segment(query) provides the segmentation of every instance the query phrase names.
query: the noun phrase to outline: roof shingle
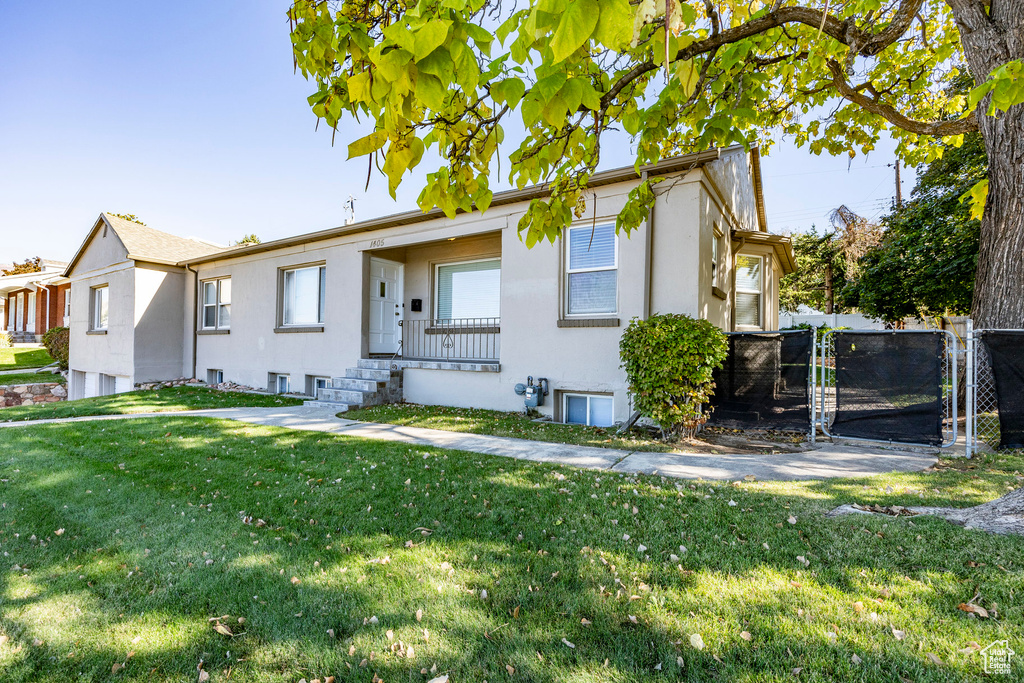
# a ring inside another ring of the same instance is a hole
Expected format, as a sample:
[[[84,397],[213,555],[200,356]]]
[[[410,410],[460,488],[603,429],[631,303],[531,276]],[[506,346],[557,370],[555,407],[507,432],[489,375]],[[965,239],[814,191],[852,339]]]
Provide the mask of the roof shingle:
[[[119,218],[108,213],[102,213],[104,220],[110,225],[127,250],[129,257],[138,260],[171,263],[182,262],[224,251],[227,247],[221,247],[193,239],[176,236],[136,223]]]

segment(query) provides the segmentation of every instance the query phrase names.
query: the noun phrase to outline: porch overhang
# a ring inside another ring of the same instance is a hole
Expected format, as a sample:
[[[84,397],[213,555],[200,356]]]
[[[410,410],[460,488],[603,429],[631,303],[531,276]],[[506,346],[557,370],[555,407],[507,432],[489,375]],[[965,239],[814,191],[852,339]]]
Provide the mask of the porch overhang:
[[[797,270],[795,257],[790,236],[778,235],[760,231],[731,230],[732,242],[739,242],[746,245],[755,245],[771,247],[783,270],[783,275],[791,274]]]

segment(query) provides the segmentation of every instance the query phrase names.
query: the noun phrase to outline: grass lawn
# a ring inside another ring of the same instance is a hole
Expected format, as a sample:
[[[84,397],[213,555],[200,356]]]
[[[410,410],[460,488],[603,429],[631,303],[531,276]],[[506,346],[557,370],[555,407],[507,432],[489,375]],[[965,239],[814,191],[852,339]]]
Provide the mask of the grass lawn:
[[[212,680],[295,682],[333,676],[339,681],[416,681],[451,673],[451,681],[968,681],[982,678],[979,647],[1001,638],[1024,650],[1024,539],[991,536],[927,518],[821,517],[838,502],[945,505],[977,504],[1019,484],[1022,457],[1002,456],[971,462],[944,462],[939,471],[827,482],[717,484],[634,477],[397,444],[170,415],[129,421],[45,425],[0,430],[0,667],[5,682],[57,680],[196,682],[200,663]],[[957,607],[977,594],[991,618],[975,618]],[[1024,677],[1024,658],[1017,657],[1008,681]]]
[[[0,409],[0,422],[5,422],[101,415],[183,411],[187,410],[240,407],[267,407],[301,405],[302,399],[270,395],[249,394],[240,392],[227,392],[195,387],[180,386],[157,390],[132,392],[77,400]]]
[[[10,370],[24,368],[36,368],[48,365],[54,361],[42,346],[34,346],[32,347],[22,347],[0,348],[0,370]]]
[[[519,438],[539,441],[633,450],[669,452],[680,447],[680,444],[670,444],[634,435],[617,436],[615,428],[604,428],[546,422],[534,422],[518,413],[469,408],[407,404],[389,404],[353,410],[340,414],[341,418],[469,433]]]
[[[52,383],[56,382],[63,383],[67,382],[61,374],[48,373],[22,373],[0,374],[0,385],[5,385],[9,386],[36,383]]]

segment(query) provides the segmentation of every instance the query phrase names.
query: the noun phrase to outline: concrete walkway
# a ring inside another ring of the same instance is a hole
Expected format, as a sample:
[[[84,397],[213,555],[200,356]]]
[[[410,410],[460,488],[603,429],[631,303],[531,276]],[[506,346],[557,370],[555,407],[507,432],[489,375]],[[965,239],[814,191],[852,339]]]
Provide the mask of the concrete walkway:
[[[246,423],[435,447],[592,469],[602,469],[625,473],[646,473],[685,479],[739,480],[751,474],[759,480],[794,480],[868,476],[890,472],[922,471],[938,462],[934,454],[827,443],[812,451],[771,455],[741,453],[733,454],[689,454],[640,452],[552,443],[349,420],[336,417],[333,409],[296,406],[263,408],[234,408],[124,415],[97,416],[5,423],[0,423],[0,428],[83,421],[120,420],[150,417],[200,416],[234,420]]]

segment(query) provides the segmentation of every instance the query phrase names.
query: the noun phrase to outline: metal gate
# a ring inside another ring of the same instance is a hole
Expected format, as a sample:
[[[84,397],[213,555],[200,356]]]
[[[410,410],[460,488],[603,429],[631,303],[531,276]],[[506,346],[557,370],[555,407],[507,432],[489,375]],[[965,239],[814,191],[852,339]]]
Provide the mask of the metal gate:
[[[967,354],[966,387],[967,418],[966,423],[966,454],[969,458],[984,444],[992,448],[1022,446],[1022,423],[1024,413],[1024,330],[974,330],[972,323],[968,320],[966,336]]]
[[[826,436],[854,440],[920,446],[947,448],[956,444],[958,428],[957,404],[958,346],[956,336],[945,330],[909,330],[869,331],[832,330],[824,335],[821,343],[820,426]]]

